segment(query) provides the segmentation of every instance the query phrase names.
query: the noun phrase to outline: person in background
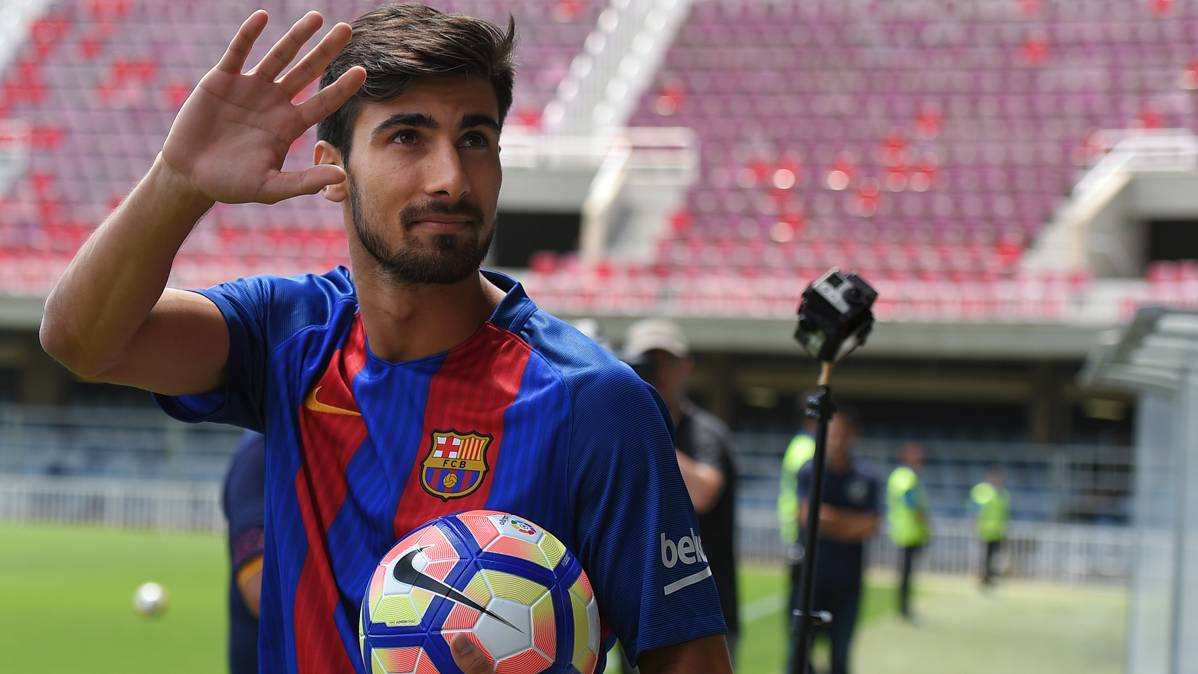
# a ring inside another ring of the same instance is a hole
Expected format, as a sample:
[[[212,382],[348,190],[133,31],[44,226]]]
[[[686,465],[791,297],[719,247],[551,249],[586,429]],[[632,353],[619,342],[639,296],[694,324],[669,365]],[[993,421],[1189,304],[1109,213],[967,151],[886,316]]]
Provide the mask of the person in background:
[[[831,641],[830,674],[847,674],[849,670],[849,655],[862,593],[865,564],[865,544],[878,530],[880,509],[880,486],[878,481],[853,458],[852,449],[860,430],[860,418],[854,409],[841,407],[830,421],[827,442],[827,463],[821,501],[814,582],[813,609],[832,613],[832,624],[820,626],[816,634],[827,634]],[[799,505],[798,526],[805,532],[815,462],[807,461],[798,474],[796,494]],[[794,671],[794,644],[791,644],[787,673]],[[791,603],[797,606],[799,601],[796,596]],[[800,591],[796,584],[794,595]]]
[[[675,322],[659,319],[644,319],[630,326],[624,342],[624,354],[629,363],[658,393],[665,403],[674,425],[678,464],[697,516],[702,545],[699,552],[707,557],[719,593],[721,606],[728,629],[727,643],[734,664],[739,624],[735,553],[735,516],[736,476],[730,431],[722,421],[688,399],[687,392],[693,364],[687,339]]]
[[[258,622],[262,575],[264,520],[264,437],[259,433],[245,432],[230,462],[222,488],[222,510],[226,519],[228,544],[231,571],[228,592],[229,625],[228,648],[229,674],[258,674]]]
[[[1010,507],[1010,497],[1005,485],[1005,476],[1000,466],[994,465],[988,469],[985,479],[971,489],[970,498],[977,512],[977,522],[978,534],[984,545],[982,566],[980,575],[983,588],[992,586],[996,573],[993,562],[1006,536]]]
[[[927,499],[921,483],[919,474],[923,467],[924,455],[922,446],[917,443],[905,443],[901,451],[901,465],[895,468],[890,475],[887,484],[887,503],[890,538],[900,551],[900,572],[899,609],[902,619],[910,621],[913,617],[910,600],[911,584],[914,564],[919,553],[927,543],[929,536],[929,524]]]
[[[806,404],[811,394],[805,392],[801,395],[796,407],[802,422],[800,431],[791,439],[784,453],[781,465],[777,506],[780,537],[785,550],[790,568],[788,595],[790,599],[788,615],[792,615],[796,607],[795,603],[801,568],[798,513],[797,482],[799,472],[815,454],[816,420],[806,417]],[[787,646],[792,650],[794,645],[788,630]],[[788,653],[788,661],[793,660],[793,653]]]

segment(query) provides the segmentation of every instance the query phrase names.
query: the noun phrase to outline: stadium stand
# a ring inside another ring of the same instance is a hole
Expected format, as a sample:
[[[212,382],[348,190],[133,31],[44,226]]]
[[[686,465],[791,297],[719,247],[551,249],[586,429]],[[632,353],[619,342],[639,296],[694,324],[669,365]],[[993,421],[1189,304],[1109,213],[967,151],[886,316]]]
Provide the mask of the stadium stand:
[[[0,123],[8,118],[26,121],[32,154],[26,171],[0,188],[0,287],[11,294],[45,293],[78,246],[141,176],[159,149],[175,113],[194,85],[219,55],[248,10],[235,3],[164,0],[143,3],[126,0],[55,1],[27,28],[28,39],[0,74]],[[284,273],[327,268],[344,262],[344,243],[338,210],[316,198],[290,200],[274,206],[216,206],[188,243],[173,281],[184,286],[202,285],[257,271]],[[450,0],[430,3],[442,9],[477,15],[503,24],[509,10],[517,20],[521,36],[519,77],[510,119],[517,124],[536,127],[543,109],[605,4],[595,0],[525,0],[500,6],[485,0]],[[306,9],[319,9],[329,20],[347,20],[378,3],[354,2],[269,0],[259,4],[274,17],[258,47],[261,53]],[[287,161],[287,169],[309,164],[315,137],[314,129],[297,141]]]
[[[536,269],[555,277],[546,283],[566,303],[602,310],[585,296],[606,285],[626,309],[648,304],[663,295],[679,299],[670,307],[681,312],[778,313],[792,309],[794,284],[834,265],[868,269],[881,290],[880,316],[899,309],[923,317],[1059,320],[1068,304],[1090,284],[1087,273],[1026,274],[1019,264],[1025,248],[1061,203],[1085,168],[1104,152],[1094,139],[1101,129],[1193,127],[1192,90],[1198,83],[1198,67],[1192,48],[1198,25],[1192,4],[1120,2],[892,2],[820,0],[799,3],[712,0],[696,3],[629,125],[694,127],[702,140],[702,173],[659,245],[657,264],[647,270],[607,265],[581,270],[571,261],[542,256]]]
[[[709,0],[696,2],[629,123],[633,126],[693,126],[702,140],[702,169],[684,208],[675,214],[650,266],[607,261],[583,268],[570,256],[538,255],[530,275],[546,304],[567,309],[636,311],[661,306],[665,297],[675,313],[778,314],[792,309],[794,283],[834,264],[869,269],[883,293],[879,314],[905,311],[922,316],[1055,320],[1090,281],[1084,272],[1049,275],[1020,273],[1021,254],[1087,165],[1102,151],[1092,140],[1099,129],[1192,127],[1191,93],[1198,85],[1198,62],[1190,46],[1198,32],[1198,14],[1186,3],[1070,2],[921,2]],[[49,3],[0,79],[0,119],[25,120],[31,153],[27,169],[0,191],[0,287],[16,295],[44,293],[77,246],[131,186],[153,157],[178,107],[242,18],[243,10],[227,3],[90,0]],[[296,199],[273,207],[218,205],[189,241],[173,282],[198,286],[253,271],[291,272],[333,266],[345,258],[336,209],[318,199]],[[523,32],[514,124],[533,128],[606,3],[595,0],[525,0],[509,5]],[[453,0],[433,4],[502,21],[505,14],[484,0]],[[262,43],[274,38],[299,10],[292,1],[265,2],[276,18]],[[372,3],[304,3],[334,17],[351,17]],[[309,162],[313,132],[296,142],[288,167]]]

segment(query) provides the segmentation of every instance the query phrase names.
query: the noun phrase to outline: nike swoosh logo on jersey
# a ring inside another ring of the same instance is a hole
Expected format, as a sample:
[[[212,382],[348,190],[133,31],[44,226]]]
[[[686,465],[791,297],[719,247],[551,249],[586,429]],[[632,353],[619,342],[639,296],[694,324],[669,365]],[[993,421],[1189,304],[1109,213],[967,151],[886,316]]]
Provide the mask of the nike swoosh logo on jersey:
[[[399,582],[424,589],[456,603],[464,605],[486,615],[490,616],[516,630],[522,632],[519,628],[457,590],[438,580],[422,573],[413,567],[413,560],[415,556],[431,546],[425,546],[410,550],[396,561],[393,571],[393,577]]]
[[[307,409],[317,412],[332,414],[351,416],[361,416],[360,412],[353,410],[338,407],[326,404],[317,399],[317,394],[322,387],[318,385],[311,390],[305,400],[304,405]]]

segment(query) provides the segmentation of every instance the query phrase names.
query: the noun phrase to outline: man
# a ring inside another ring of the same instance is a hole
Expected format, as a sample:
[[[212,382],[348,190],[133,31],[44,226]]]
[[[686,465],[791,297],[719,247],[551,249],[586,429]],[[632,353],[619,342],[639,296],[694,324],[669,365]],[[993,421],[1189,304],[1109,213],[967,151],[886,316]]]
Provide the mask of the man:
[[[323,19],[316,11],[303,16],[248,73],[244,63],[268,20],[264,10],[252,14],[184,104],[149,172],[78,253],[47,300],[40,336],[46,350],[78,375],[152,390],[165,410],[180,419],[228,422],[266,433],[266,516],[259,638],[260,667],[264,673],[362,673],[356,629],[359,603],[372,569],[397,539],[438,515],[483,507],[517,513],[545,526],[578,555],[592,580],[605,620],[645,672],[730,671],[717,595],[704,561],[691,557],[666,565],[659,547],[686,545],[696,524],[678,469],[664,406],[630,369],[565,323],[539,310],[514,279],[478,269],[493,234],[501,176],[499,134],[511,103],[513,30],[415,5],[389,5],[334,27],[284,74]],[[341,207],[352,268],[290,278],[255,277],[191,293],[164,287],[177,249],[213,202],[270,202],[318,192]],[[315,166],[292,174],[280,171],[291,143],[318,122]],[[468,674],[492,672],[490,656],[461,636],[453,641],[454,657]],[[481,449],[474,459],[434,454],[437,444],[466,439]],[[292,101],[318,76],[322,89],[302,103]]]
[[[736,472],[733,458],[731,432],[721,420],[688,399],[688,384],[693,365],[688,342],[678,325],[668,320],[646,319],[634,323],[627,332],[624,347],[626,358],[664,400],[674,426],[678,465],[696,513],[702,542],[701,552],[707,557],[719,594],[724,618],[728,628],[727,641],[734,663],[739,624],[735,548]]]
[[[900,551],[900,572],[899,609],[902,619],[909,621],[913,618],[910,604],[911,582],[914,564],[917,556],[927,542],[929,534],[927,498],[919,479],[923,464],[923,450],[919,444],[911,442],[904,445],[901,451],[901,464],[892,471],[887,484],[887,503],[890,538]]]
[[[854,410],[842,406],[829,423],[827,442],[827,463],[820,509],[814,584],[813,610],[831,612],[831,625],[821,626],[820,632],[828,635],[831,641],[830,674],[846,674],[849,670],[849,655],[861,598],[865,565],[865,542],[876,533],[879,524],[880,492],[878,481],[861,467],[852,455],[852,449],[860,430],[860,420]],[[799,525],[805,532],[814,465],[809,460],[800,471],[798,478]],[[791,603],[798,607],[799,600],[796,596]],[[795,671],[792,661],[786,671]],[[796,585],[793,593],[798,594],[802,590]]]
[[[996,574],[993,562],[1005,539],[1010,507],[1010,497],[1005,485],[1005,476],[1000,466],[994,465],[988,469],[985,479],[971,489],[971,500],[977,512],[977,524],[979,537],[984,544],[981,583],[984,588],[992,586]]]
[[[222,510],[226,519],[231,574],[228,594],[229,620],[228,658],[230,674],[254,674],[258,673],[258,620],[261,589],[264,529],[264,438],[258,433],[246,432],[231,459],[222,490]]]

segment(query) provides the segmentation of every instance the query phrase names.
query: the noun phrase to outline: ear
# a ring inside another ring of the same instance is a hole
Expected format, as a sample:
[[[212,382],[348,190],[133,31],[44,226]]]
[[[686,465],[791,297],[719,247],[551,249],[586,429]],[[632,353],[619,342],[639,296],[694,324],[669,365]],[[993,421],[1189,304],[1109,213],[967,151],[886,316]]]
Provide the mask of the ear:
[[[326,141],[318,140],[315,145],[313,161],[314,165],[325,164],[332,164],[340,167],[348,173],[348,169],[344,166],[341,153],[338,149]],[[344,202],[348,195],[348,189],[347,182],[342,182],[324,187],[321,191],[322,196],[331,202],[338,203]]]

